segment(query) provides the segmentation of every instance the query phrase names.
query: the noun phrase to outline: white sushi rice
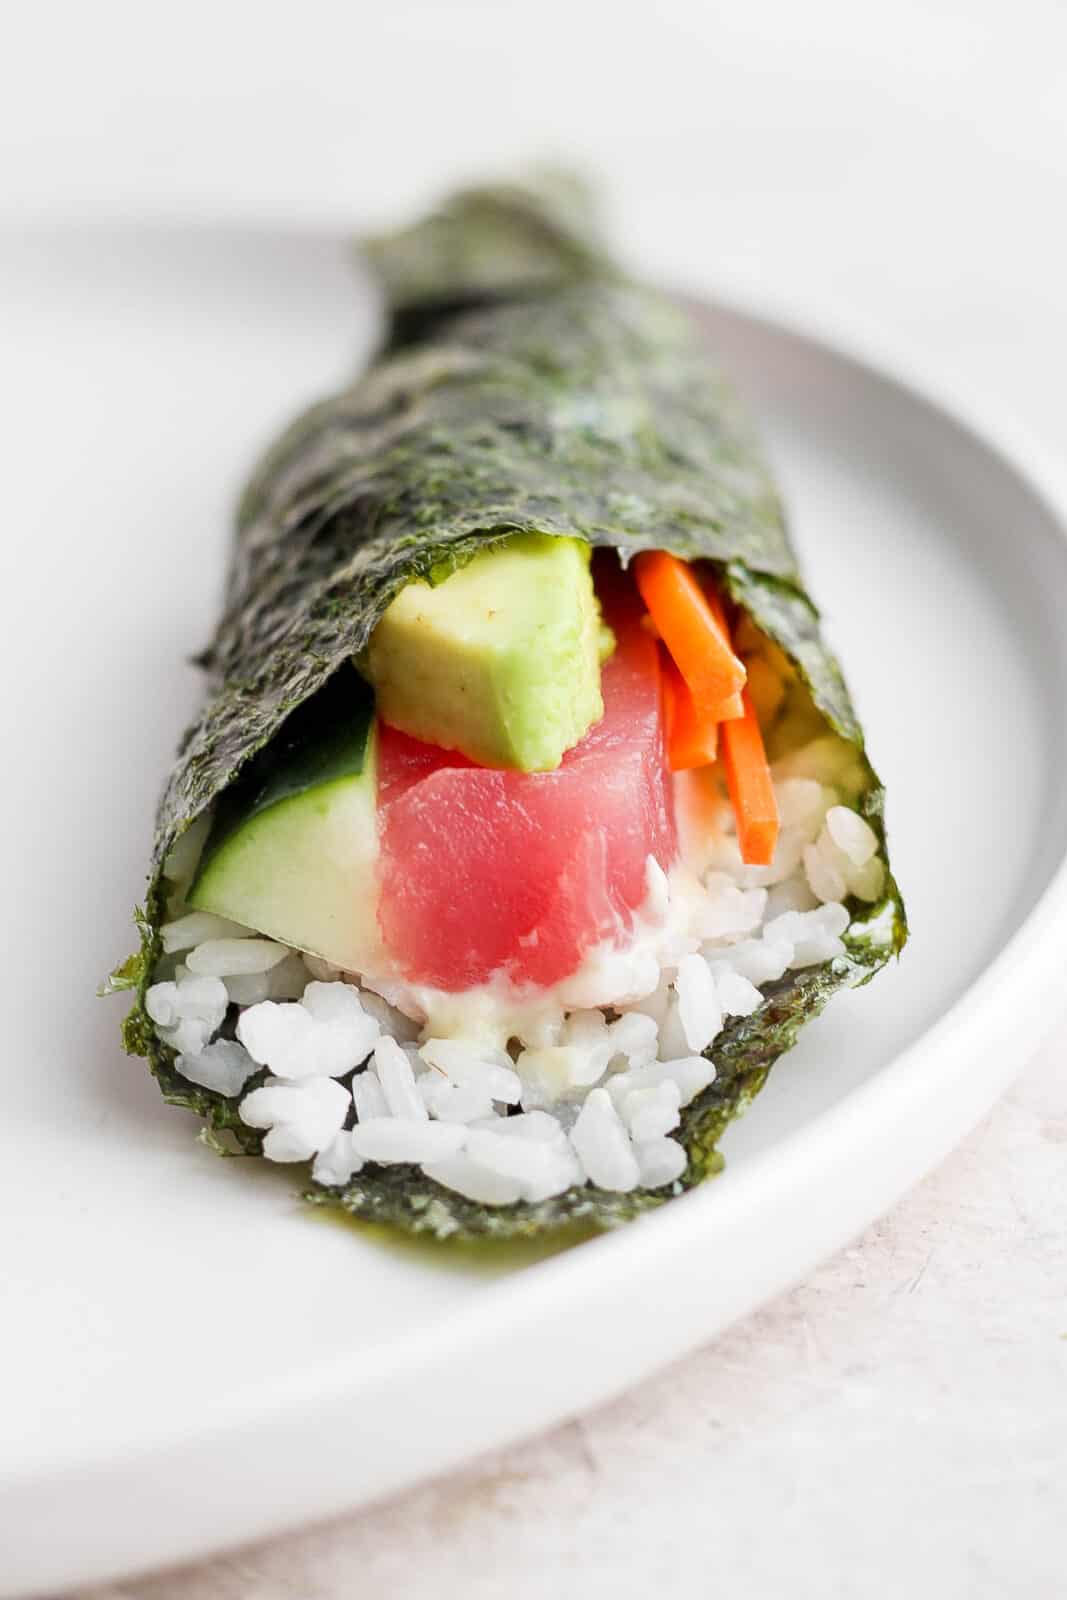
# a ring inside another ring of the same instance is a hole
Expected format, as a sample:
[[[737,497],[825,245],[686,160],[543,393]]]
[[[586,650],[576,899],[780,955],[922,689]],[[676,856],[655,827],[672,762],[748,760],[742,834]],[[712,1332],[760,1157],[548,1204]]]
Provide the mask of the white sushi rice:
[[[675,1183],[683,1174],[686,1164],[684,1148],[675,1140],[661,1136],[635,1146],[635,1153],[638,1164],[639,1180],[642,1187],[656,1189]]]
[[[178,1071],[195,1084],[232,1098],[239,1094],[248,1080],[258,1070],[256,1064],[239,1042],[218,1038],[195,1054],[179,1054],[177,1062]]]
[[[265,974],[278,965],[290,954],[288,947],[270,940],[250,936],[239,938],[210,938],[190,950],[186,958],[186,964],[190,972],[199,975],[221,978]]]
[[[387,1118],[391,1115],[381,1084],[376,1074],[371,1070],[366,1070],[355,1075],[352,1081],[352,1091],[355,1113],[359,1123],[365,1123],[374,1119]]]
[[[571,1142],[587,1180],[600,1187],[613,1191],[626,1192],[636,1187],[640,1180],[640,1170],[630,1136],[607,1091],[596,1087],[586,1097],[571,1132]]]
[[[265,1001],[242,1010],[237,1025],[237,1036],[255,1062],[268,1067],[279,1078],[298,1079],[318,1076],[341,1077],[362,1063],[381,1038],[378,1021],[364,1011],[357,990],[341,982],[325,983],[314,981],[308,983],[300,1001],[285,1003]]]
[[[421,1119],[393,1116],[375,1118],[365,1123],[358,1123],[352,1130],[352,1146],[362,1159],[387,1164],[429,1162],[458,1154],[468,1137],[464,1125],[429,1120],[424,1113]]]
[[[722,1028],[722,1009],[717,995],[715,979],[710,965],[700,953],[694,952],[684,956],[679,964],[674,984],[678,1000],[678,1016],[686,1044],[691,1051],[699,1053],[709,1046]]]
[[[174,953],[189,950],[210,940],[252,938],[251,930],[208,912],[192,912],[179,917],[164,925],[161,931],[161,942],[165,953]]]
[[[329,1145],[342,1130],[352,1103],[351,1092],[329,1077],[318,1076],[301,1083],[286,1083],[273,1080],[249,1093],[241,1102],[241,1118],[251,1127],[267,1130],[263,1152],[271,1159],[283,1162],[307,1160]]]
[[[505,1177],[483,1166],[463,1152],[443,1160],[423,1164],[422,1169],[425,1174],[443,1186],[471,1200],[487,1205],[511,1205],[522,1198],[522,1186],[516,1179]]]
[[[174,981],[158,983],[149,989],[146,996],[146,1008],[151,1019],[156,1023],[159,1036],[180,1054],[195,1055],[203,1051],[224,1021],[229,1005],[229,998],[224,984],[219,978],[184,975]]]
[[[380,1036],[376,1042],[373,1055],[374,1070],[381,1085],[390,1118],[419,1122],[428,1121],[428,1112],[416,1085],[411,1063],[399,1044],[387,1036]]]
[[[669,1135],[680,1123],[680,1088],[673,1079],[666,1079],[660,1083],[644,1088],[631,1089],[622,1096],[621,1115],[633,1139],[639,1143]]]
[[[715,1080],[707,1052],[729,1021],[758,1013],[765,987],[796,971],[846,957],[847,897],[876,902],[886,878],[874,830],[817,776],[827,765],[815,745],[775,769],[781,830],[774,862],[766,869],[744,865],[725,806],[697,871],[691,861],[666,872],[649,858],[647,899],[625,944],[604,944],[589,953],[580,970],[550,991],[517,990],[499,981],[457,996],[396,982],[390,974],[352,975],[211,914],[185,910],[179,886],[171,902],[175,917],[160,930],[165,963],[145,1002],[160,1037],[177,1051],[179,1071],[191,1082],[240,1101],[241,1118],[264,1133],[264,1155],[280,1162],[313,1161],[313,1178],[332,1187],[346,1184],[365,1165],[413,1164],[446,1188],[487,1206],[543,1200],[586,1182],[617,1192],[677,1185],[688,1159],[676,1135],[684,1109]],[[193,853],[171,875],[186,881],[196,867]],[[246,1084],[266,1069],[266,1079],[246,1094]]]
[[[418,1089],[429,1114],[441,1120],[462,1123],[471,1123],[494,1114],[494,1103],[491,1095],[482,1086],[457,1084],[437,1071],[421,1072],[416,1080]]]

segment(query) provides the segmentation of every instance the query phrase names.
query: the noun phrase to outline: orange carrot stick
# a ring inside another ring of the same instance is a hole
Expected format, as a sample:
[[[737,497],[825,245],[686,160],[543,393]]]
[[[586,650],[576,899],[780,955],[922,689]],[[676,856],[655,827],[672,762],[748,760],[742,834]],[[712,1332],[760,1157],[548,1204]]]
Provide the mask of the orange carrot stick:
[[[663,550],[638,554],[634,564],[637,585],[646,606],[702,715],[718,720],[724,705],[743,687],[746,679],[745,667],[732,650],[721,612],[715,612],[689,565]]]
[[[738,840],[743,861],[750,865],[766,866],[772,862],[777,842],[779,826],[777,805],[761,732],[752,701],[747,689],[742,691],[743,718],[723,722],[721,729],[722,743],[722,761],[736,821]]]
[[[666,714],[668,764],[672,773],[711,765],[716,759],[718,740],[717,722],[701,714],[687,684],[670,656],[664,651],[661,662]]]
[[[724,638],[730,643],[730,632],[722,601],[714,584],[710,579],[705,579],[703,587],[704,596]],[[744,715],[741,693],[739,689],[722,701],[715,709],[715,718],[717,722],[738,719]]]

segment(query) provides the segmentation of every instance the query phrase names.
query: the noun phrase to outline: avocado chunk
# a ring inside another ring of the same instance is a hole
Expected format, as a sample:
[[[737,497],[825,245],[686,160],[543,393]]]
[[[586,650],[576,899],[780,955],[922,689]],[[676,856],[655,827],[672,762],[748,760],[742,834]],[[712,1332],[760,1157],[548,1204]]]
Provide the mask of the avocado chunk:
[[[314,697],[290,716],[278,735],[222,795],[188,901],[192,908],[214,912],[304,951],[313,953],[346,970],[363,971],[379,952],[376,739],[372,697],[365,683],[347,665]]]
[[[590,566],[590,548],[580,540],[538,534],[519,534],[480,554],[435,585],[418,579],[401,590],[380,619],[361,664],[375,688],[381,720],[420,740],[458,751],[480,765],[530,771],[552,770],[603,714],[600,680],[603,632]]]

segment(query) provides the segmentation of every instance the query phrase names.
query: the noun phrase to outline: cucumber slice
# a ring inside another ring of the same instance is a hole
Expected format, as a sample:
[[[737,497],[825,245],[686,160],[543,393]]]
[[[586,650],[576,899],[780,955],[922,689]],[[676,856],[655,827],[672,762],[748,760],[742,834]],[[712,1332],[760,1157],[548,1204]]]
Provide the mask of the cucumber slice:
[[[355,671],[346,666],[315,696],[291,716],[277,735],[221,797],[188,902],[194,909],[212,911],[351,971],[362,971],[380,950],[377,917],[378,893],[377,759],[373,697]]]

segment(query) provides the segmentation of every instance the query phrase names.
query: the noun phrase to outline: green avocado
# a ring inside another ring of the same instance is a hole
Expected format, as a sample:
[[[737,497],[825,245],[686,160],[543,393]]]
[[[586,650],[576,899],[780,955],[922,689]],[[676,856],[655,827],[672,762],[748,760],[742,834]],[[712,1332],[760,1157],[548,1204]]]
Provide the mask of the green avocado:
[[[279,734],[221,797],[188,900],[190,907],[219,914],[348,970],[363,971],[379,952],[377,863],[378,859],[376,744],[373,701],[368,687],[349,666],[292,715]]]
[[[361,666],[375,687],[379,714],[385,722],[423,741],[459,751],[481,765],[529,771],[552,770],[603,714],[600,684],[603,631],[590,568],[590,549],[582,540],[522,533],[480,554],[436,584],[412,581],[395,597],[376,626]]]

